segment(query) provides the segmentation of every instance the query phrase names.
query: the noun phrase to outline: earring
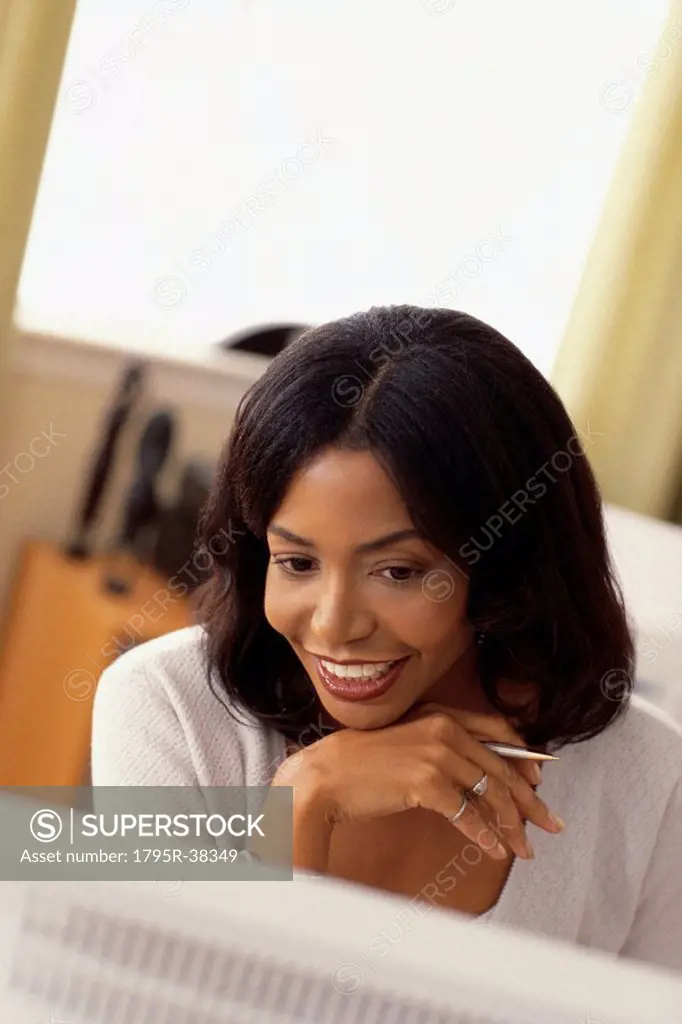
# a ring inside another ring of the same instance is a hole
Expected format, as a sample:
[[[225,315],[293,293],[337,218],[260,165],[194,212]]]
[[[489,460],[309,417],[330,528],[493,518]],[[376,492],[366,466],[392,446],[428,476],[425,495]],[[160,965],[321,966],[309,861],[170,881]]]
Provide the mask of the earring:
[[[485,642],[486,638],[486,634],[484,630],[476,630],[475,633],[475,641],[477,645],[481,645]]]

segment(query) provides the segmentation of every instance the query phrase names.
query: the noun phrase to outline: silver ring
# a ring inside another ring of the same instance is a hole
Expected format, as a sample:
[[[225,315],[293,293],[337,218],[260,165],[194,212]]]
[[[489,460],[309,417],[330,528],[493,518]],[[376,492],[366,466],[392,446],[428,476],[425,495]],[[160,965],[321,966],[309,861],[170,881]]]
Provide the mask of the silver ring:
[[[485,795],[488,787],[488,776],[485,772],[480,780],[467,792],[477,797],[481,797]]]
[[[452,825],[462,816],[469,805],[468,797],[464,794],[462,801],[462,803],[458,811],[447,819]]]

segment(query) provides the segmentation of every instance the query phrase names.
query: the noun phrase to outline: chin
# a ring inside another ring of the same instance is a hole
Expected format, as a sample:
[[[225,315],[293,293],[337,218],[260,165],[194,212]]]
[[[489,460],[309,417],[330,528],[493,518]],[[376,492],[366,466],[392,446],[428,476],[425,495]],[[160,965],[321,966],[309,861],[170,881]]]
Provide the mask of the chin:
[[[395,702],[372,705],[368,702],[353,702],[330,699],[328,693],[318,693],[321,702],[330,715],[343,727],[358,730],[370,730],[382,728],[393,724],[409,710],[411,703],[404,707]]]

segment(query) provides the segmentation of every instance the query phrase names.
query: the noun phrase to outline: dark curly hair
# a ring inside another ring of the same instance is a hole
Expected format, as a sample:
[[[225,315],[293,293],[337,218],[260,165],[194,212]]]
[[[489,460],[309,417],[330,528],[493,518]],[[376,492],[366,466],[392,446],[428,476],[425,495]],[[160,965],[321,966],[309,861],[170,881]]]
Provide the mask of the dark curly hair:
[[[265,534],[295,472],[327,446],[371,451],[395,483],[416,528],[470,578],[467,618],[485,637],[478,654],[482,685],[490,702],[502,714],[519,716],[518,705],[505,704],[496,690],[499,679],[535,683],[537,698],[519,728],[528,744],[553,748],[587,739],[603,731],[627,705],[628,691],[614,696],[605,680],[629,679],[634,646],[607,548],[601,499],[581,439],[554,390],[519,349],[492,327],[463,312],[403,306],[378,307],[308,330],[274,359],[240,402],[200,526],[201,543],[211,551],[211,539],[228,531],[235,541],[222,548],[199,604],[205,633],[210,685],[234,712],[244,711],[295,741],[325,712],[303,667],[286,640],[269,626],[262,606],[269,553]]]

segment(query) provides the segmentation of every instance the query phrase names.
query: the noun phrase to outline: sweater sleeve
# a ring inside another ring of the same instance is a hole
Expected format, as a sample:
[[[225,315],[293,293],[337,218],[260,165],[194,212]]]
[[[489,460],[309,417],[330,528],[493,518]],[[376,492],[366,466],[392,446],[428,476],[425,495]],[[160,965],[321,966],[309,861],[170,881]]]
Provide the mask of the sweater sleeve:
[[[193,786],[199,784],[179,719],[160,679],[153,667],[125,655],[102,672],[96,692],[93,713],[91,761],[92,783],[96,786]]]
[[[631,931],[622,950],[621,955],[682,972],[682,781],[678,781],[672,793],[658,835]]]

